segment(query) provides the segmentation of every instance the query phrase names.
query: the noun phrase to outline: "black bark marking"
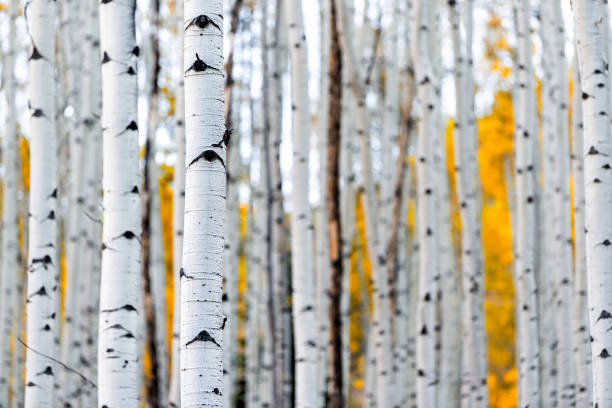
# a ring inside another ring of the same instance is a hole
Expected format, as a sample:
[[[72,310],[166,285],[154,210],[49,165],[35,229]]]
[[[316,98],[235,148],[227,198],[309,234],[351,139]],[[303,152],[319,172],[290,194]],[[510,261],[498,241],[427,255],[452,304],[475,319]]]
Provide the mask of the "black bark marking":
[[[216,160],[220,161],[224,168],[226,168],[225,164],[223,160],[218,153],[213,150],[205,150],[195,158],[191,161],[187,167],[189,167],[195,163],[200,159],[204,159],[208,162],[213,162]]]
[[[197,341],[207,342],[211,342],[217,346],[217,347],[221,348],[221,347],[216,341],[206,330],[202,330],[192,339],[185,344],[185,347]]]
[[[135,121],[131,121],[126,127],[125,129],[116,135],[117,136],[119,136],[128,131],[138,131],[138,126],[136,122]]]
[[[52,264],[52,259],[50,255],[46,255],[40,258],[33,258],[31,262],[32,266],[34,264],[41,263],[45,269],[48,264]]]
[[[224,316],[223,321],[221,326],[221,330],[224,330],[227,320],[228,319],[227,316]]]
[[[612,314],[606,310],[602,310],[600,315],[597,320],[597,323],[599,320],[608,319],[612,318]]]
[[[140,51],[138,46],[136,46],[132,49],[131,53],[137,57],[139,56],[139,53]]]
[[[57,198],[57,188],[55,188],[49,196],[48,198]]]
[[[52,366],[46,366],[46,368],[41,372],[36,374],[36,376],[45,375],[55,376],[54,375],[53,371],[51,367]]]
[[[192,70],[196,72],[204,72],[208,69],[211,69],[220,72],[220,70],[207,64],[199,58],[199,56],[196,52],[195,57],[196,55],[196,61],[194,61],[192,65],[185,71],[185,74]]]
[[[107,309],[101,310],[101,313],[107,313],[116,312],[122,310],[130,312],[134,312],[138,313],[136,308],[133,305],[129,304],[125,304],[125,305],[115,308],[111,309]]]
[[[222,32],[222,30],[219,25],[214,22],[209,16],[205,15],[199,15],[191,20],[185,28],[185,31],[190,28],[190,27],[195,25],[197,27],[201,29],[204,29],[210,25],[216,28],[221,32]]]
[[[40,54],[35,45],[33,47],[32,53],[29,58],[29,60],[33,60],[44,59],[44,57]]]
[[[45,296],[49,297],[45,287],[41,285],[40,289],[33,293],[28,296],[28,299],[30,299],[36,296]]]
[[[123,233],[113,238],[113,240],[124,238],[128,240],[136,239],[139,243],[140,241],[140,240],[134,232],[128,230]]]
[[[610,355],[605,347],[598,356],[599,357],[604,359],[610,357]]]
[[[37,108],[33,110],[32,117],[37,117],[35,118],[44,117],[46,116],[42,110]]]
[[[104,64],[111,61],[111,59],[107,52],[106,51],[103,53],[103,57],[101,63],[102,64]]]
[[[189,275],[188,275],[185,273],[183,268],[180,268],[179,277],[180,278],[186,277],[184,278],[189,279],[194,279],[193,276]]]
[[[224,131],[224,135],[222,140],[218,142],[211,145],[211,147],[223,148],[223,145],[228,146],[233,129],[227,129]]]

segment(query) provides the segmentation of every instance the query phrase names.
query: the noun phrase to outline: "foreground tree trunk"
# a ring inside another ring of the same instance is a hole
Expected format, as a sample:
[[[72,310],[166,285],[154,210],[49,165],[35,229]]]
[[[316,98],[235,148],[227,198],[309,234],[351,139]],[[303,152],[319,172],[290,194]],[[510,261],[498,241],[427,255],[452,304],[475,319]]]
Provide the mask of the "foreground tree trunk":
[[[535,97],[531,53],[531,39],[529,22],[531,11],[528,0],[521,0],[518,6],[518,31],[519,43],[518,60],[519,70],[518,109],[515,121],[515,144],[516,214],[515,270],[516,293],[518,338],[517,345],[519,367],[519,406],[538,406],[540,397],[539,378],[538,319],[535,276],[536,264],[535,255],[536,189],[535,160],[537,138],[536,125],[534,121]]]
[[[30,232],[28,265],[27,305],[27,334],[25,408],[53,407],[55,378],[59,373],[54,361],[59,351],[57,346],[58,334],[59,300],[57,280],[59,276],[59,268],[56,213],[57,209],[57,142],[55,124],[55,79],[54,72],[55,50],[55,21],[57,10],[57,3],[47,0],[32,0],[26,3],[25,13],[32,45],[29,61],[29,96],[31,139],[29,228]]]
[[[206,406],[221,406],[224,400],[222,339],[225,322],[222,312],[222,290],[225,198],[226,192],[226,148],[224,120],[223,32],[222,27],[223,4],[221,0],[185,0],[184,7],[186,27],[184,35],[186,166],[183,265],[181,276],[181,407],[186,408]]]
[[[129,408],[139,406],[139,333],[142,310],[138,310],[141,303],[140,285],[141,215],[140,185],[137,113],[138,84],[136,74],[137,70],[138,48],[136,44],[134,15],[136,4],[134,0],[103,2],[99,4],[101,37],[103,106],[101,123],[103,131],[103,196],[102,269],[101,274],[98,361],[98,405],[111,407],[118,406]]]
[[[606,46],[600,30],[602,7],[608,7],[598,2],[583,0],[574,0],[572,4],[574,15],[574,24],[580,64],[581,89],[583,102],[584,148],[585,220],[587,268],[593,374],[593,404],[600,408],[612,408],[612,332],[609,328],[612,317],[612,268],[612,249],[609,244],[612,234],[612,220],[609,216],[612,212],[612,174],[609,170],[609,158],[612,153],[610,137],[609,108],[610,83],[607,74],[607,63],[604,50]]]

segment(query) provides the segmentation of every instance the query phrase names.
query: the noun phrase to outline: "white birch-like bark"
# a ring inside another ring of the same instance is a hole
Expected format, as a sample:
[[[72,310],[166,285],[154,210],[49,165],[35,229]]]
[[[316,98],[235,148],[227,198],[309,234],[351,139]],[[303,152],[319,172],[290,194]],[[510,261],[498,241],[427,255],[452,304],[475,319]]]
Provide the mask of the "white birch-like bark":
[[[135,0],[102,2],[99,6],[101,40],[102,92],[103,105],[101,123],[103,134],[103,203],[102,264],[100,288],[98,363],[98,406],[138,407],[140,362],[139,357],[140,320],[142,315],[140,254],[141,248],[141,203],[139,189],[140,184],[137,113],[137,52],[134,15],[136,5]]]
[[[295,404],[298,408],[316,406],[319,391],[317,387],[317,341],[319,337],[314,329],[316,325],[314,298],[314,272],[312,254],[312,219],[309,201],[309,160],[310,138],[310,121],[308,87],[308,69],[307,48],[302,11],[302,2],[298,0],[289,0],[285,8],[288,30],[288,40],[291,65],[292,125],[293,158],[292,173],[292,190],[291,233],[293,300],[292,304],[295,335],[295,359],[296,363],[295,376]]]
[[[225,326],[222,311],[222,290],[225,200],[226,196],[225,146],[222,142],[225,134],[223,92],[224,86],[223,63],[223,24],[220,16],[224,13],[222,0],[184,0],[185,22],[184,45],[186,159],[185,206],[183,256],[183,274],[181,278],[181,407],[186,408],[223,405],[223,330]]]
[[[573,291],[573,357],[576,381],[576,406],[592,406],[592,382],[591,349],[588,310],[586,257],[585,235],[579,232],[584,231],[585,215],[585,198],[583,144],[583,126],[582,103],[581,82],[577,56],[573,58],[572,73],[573,88],[572,97],[571,148],[571,160],[573,191],[573,210],[575,235],[574,242],[575,249]]]
[[[612,211],[611,188],[612,179],[609,169],[609,157],[612,153],[610,144],[609,103],[609,81],[606,75],[607,62],[603,50],[605,45],[599,28],[602,12],[600,3],[582,0],[573,2],[574,25],[580,65],[581,89],[583,102],[584,146],[585,214],[586,249],[587,274],[593,373],[593,405],[602,408],[612,407],[612,360],[609,353],[612,349],[612,331],[609,330],[612,317],[612,299],[609,295],[612,287],[612,274],[609,267],[612,263],[612,253],[609,243],[612,236],[612,219],[606,216]]]
[[[568,68],[565,53],[565,32],[560,1],[549,0],[546,13],[552,17],[552,26],[553,30],[552,45],[555,89],[552,94],[553,108],[556,116],[554,123],[555,135],[552,152],[555,157],[556,166],[556,178],[550,180],[554,187],[554,204],[553,211],[555,219],[555,271],[554,276],[556,292],[554,297],[556,330],[558,342],[555,349],[557,372],[557,395],[559,407],[575,407],[575,387],[574,368],[572,358],[572,328],[571,324],[573,299],[572,294],[572,261],[573,255],[571,225],[570,176],[569,100]]]
[[[517,306],[517,326],[518,330],[517,349],[519,367],[519,406],[538,406],[540,397],[539,388],[539,363],[537,307],[535,275],[536,262],[535,257],[536,186],[535,163],[537,136],[536,125],[534,120],[535,94],[532,66],[532,50],[529,20],[531,15],[531,10],[528,0],[521,0],[518,4],[518,76],[519,80],[518,97],[518,108],[515,118],[515,155],[516,211],[515,274]]]
[[[26,353],[26,379],[25,408],[44,407],[52,407],[54,403],[54,389],[55,379],[58,374],[57,367],[52,359],[57,357],[59,302],[58,288],[59,268],[56,213],[57,209],[57,144],[55,124],[55,81],[54,72],[55,50],[55,21],[57,6],[54,1],[44,0],[33,0],[26,3],[25,14],[32,45],[29,61],[29,111],[31,119],[30,168],[31,179],[30,190],[29,222],[30,236],[29,244],[27,298],[27,339],[29,348]]]
[[[19,167],[18,156],[18,142],[15,99],[16,90],[15,85],[16,25],[18,10],[18,0],[11,0],[9,7],[9,19],[8,50],[2,61],[6,104],[6,124],[4,137],[2,141],[2,165],[3,169],[2,192],[2,207],[0,265],[0,284],[2,300],[2,305],[0,309],[0,364],[3,368],[0,372],[0,407],[9,408],[9,402],[10,382],[14,384],[16,380],[9,381],[13,362],[10,346],[11,333],[15,338],[21,334],[16,332],[14,323],[17,317],[21,317],[21,309],[19,287],[20,274],[18,223],[18,209],[17,188]],[[13,348],[21,348],[20,344]]]
[[[417,373],[416,384],[417,406],[437,406],[437,396],[435,391],[437,382],[435,340],[436,334],[434,330],[436,318],[437,277],[439,273],[438,246],[438,232],[435,210],[436,184],[434,166],[434,144],[432,135],[439,130],[435,124],[436,99],[434,85],[434,70],[430,53],[434,28],[434,6],[424,1],[419,1],[417,8],[417,24],[415,25],[414,44],[413,48],[419,105],[419,115],[417,144],[418,226],[418,235],[420,252],[418,292],[416,315],[416,369]]]
[[[178,83],[175,93],[176,106],[175,104],[174,133],[176,152],[176,160],[174,168],[173,195],[173,258],[174,298],[171,353],[171,372],[168,404],[170,408],[180,408],[180,340],[180,269],[182,265],[183,236],[184,220],[185,194],[185,132],[184,123],[185,119],[184,110],[184,80],[182,72],[178,79]],[[176,4],[177,28],[177,37],[178,61],[183,61],[183,38],[184,24],[183,1],[179,0]]]

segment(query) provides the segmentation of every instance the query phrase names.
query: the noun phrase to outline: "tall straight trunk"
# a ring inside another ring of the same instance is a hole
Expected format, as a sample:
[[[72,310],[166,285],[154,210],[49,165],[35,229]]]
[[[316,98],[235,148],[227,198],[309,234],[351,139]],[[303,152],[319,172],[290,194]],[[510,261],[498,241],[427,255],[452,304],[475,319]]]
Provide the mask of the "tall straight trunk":
[[[138,160],[139,154],[138,144],[137,105],[138,87],[136,74],[137,70],[138,49],[136,45],[134,16],[136,3],[132,0],[125,2],[104,2],[99,4],[101,38],[102,88],[103,107],[101,123],[103,131],[103,200],[102,263],[100,293],[98,364],[98,406],[138,407],[140,365],[138,344],[141,314],[140,306],[141,302],[140,258],[141,244],[141,203],[139,191],[140,179]]]
[[[531,53],[532,48],[529,22],[531,11],[528,0],[521,0],[518,6],[518,34],[519,41],[518,61],[519,73],[518,106],[515,122],[515,153],[516,211],[515,271],[518,336],[517,347],[519,366],[519,406],[538,406],[540,398],[539,369],[538,315],[535,278],[536,262],[534,254],[536,234],[535,226],[536,216],[536,188],[535,161],[537,138],[536,124],[534,120],[535,98]]]
[[[223,5],[221,0],[185,0],[184,7],[186,26],[184,37],[185,104],[186,132],[186,185],[184,231],[183,268],[181,283],[181,406],[185,408],[207,405],[222,405],[224,400],[223,379],[223,331],[225,327],[222,311],[222,290],[225,198],[226,194],[226,162],[223,90],[223,24],[220,17],[223,13]]]
[[[553,276],[555,283],[554,309],[557,341],[555,350],[557,371],[557,395],[559,407],[575,407],[575,387],[574,368],[572,358],[572,328],[571,324],[573,299],[572,294],[572,238],[571,227],[570,174],[569,101],[568,67],[565,55],[565,32],[560,1],[550,0],[545,4],[549,7],[545,13],[551,16],[554,35],[552,41],[553,58],[552,63],[555,89],[552,94],[552,100],[554,112],[554,140],[552,153],[556,159],[556,177],[550,180],[554,187],[554,205],[553,209],[555,230],[554,239],[555,251],[554,264],[556,272]]]
[[[184,93],[184,80],[182,72],[178,79],[178,84],[175,93],[175,101],[174,134],[176,150],[176,160],[174,168],[173,195],[173,264],[174,300],[172,330],[171,359],[171,372],[168,404],[170,408],[180,408],[180,402],[180,307],[180,269],[182,265],[183,235],[184,221],[185,193],[185,131],[184,124],[185,120],[184,109],[185,100]],[[184,26],[183,1],[178,0],[176,4],[177,28],[177,38],[178,60],[183,62],[183,38]]]
[[[577,54],[573,58],[572,73],[573,90],[572,94],[571,155],[573,198],[574,231],[576,231],[574,240],[575,256],[574,260],[573,301],[573,322],[572,326],[573,336],[573,358],[575,370],[576,386],[576,406],[592,406],[592,372],[590,335],[588,313],[586,251],[584,231],[585,215],[585,197],[583,143],[583,124],[581,84]]]
[[[3,67],[6,104],[6,129],[2,142],[2,164],[4,169],[2,184],[2,208],[0,262],[0,285],[3,304],[1,308],[0,321],[0,364],[3,368],[0,373],[0,406],[9,407],[9,383],[11,362],[12,356],[10,346],[11,334],[18,336],[14,329],[15,316],[19,316],[21,312],[21,305],[17,300],[21,299],[18,282],[20,278],[17,187],[18,180],[17,176],[19,171],[17,158],[18,146],[15,105],[15,81],[16,27],[15,23],[18,12],[18,4],[16,0],[11,0],[9,7],[9,21],[8,50],[2,62]]]
[[[612,275],[610,267],[612,263],[612,252],[609,247],[609,240],[612,235],[612,219],[606,215],[612,213],[612,203],[610,199],[612,178],[608,162],[611,150],[609,115],[609,81],[606,75],[607,62],[603,52],[605,45],[599,28],[602,12],[600,3],[577,0],[572,3],[574,14],[574,21],[580,66],[581,86],[583,102],[584,147],[585,212],[586,254],[590,319],[593,374],[593,403],[600,408],[612,407],[612,359],[609,354],[612,350],[612,331],[609,330],[612,317],[612,299],[609,295],[612,289]]]
[[[436,384],[438,382],[436,368],[435,332],[437,287],[437,278],[439,274],[437,225],[435,210],[436,185],[435,180],[433,134],[439,130],[435,123],[436,99],[434,85],[435,77],[430,52],[434,27],[434,6],[421,0],[417,7],[417,23],[415,27],[415,64],[418,98],[420,102],[417,148],[418,220],[418,232],[420,252],[418,294],[416,317],[416,363],[417,377],[416,382],[417,404],[421,406],[437,406]]]
[[[59,276],[59,267],[56,212],[57,208],[57,143],[55,125],[55,85],[54,69],[55,52],[55,21],[57,6],[54,2],[46,0],[31,0],[26,3],[25,14],[32,45],[29,61],[29,95],[31,139],[29,228],[30,232],[28,266],[27,303],[27,326],[26,333],[29,348],[26,353],[26,381],[25,408],[53,406],[55,376],[59,373],[53,359],[57,357],[58,350],[56,344],[58,333],[59,301],[57,280]]]
[[[342,60],[337,23],[336,3],[330,0],[329,5],[330,50],[329,55],[329,79],[328,98],[329,108],[328,114],[326,180],[327,192],[326,196],[329,242],[330,277],[329,286],[329,307],[328,311],[330,356],[328,394],[330,407],[339,408],[344,405],[343,390],[342,345],[342,333],[341,303],[343,284],[342,233],[340,193],[340,164],[341,130],[342,68]]]
[[[291,0],[287,2],[285,10],[287,19],[289,50],[291,64],[292,126],[293,155],[292,176],[291,246],[292,250],[293,319],[295,332],[296,374],[295,384],[296,390],[295,403],[298,408],[315,406],[318,394],[316,383],[317,337],[312,330],[315,326],[314,283],[311,230],[312,226],[312,219],[308,196],[309,176],[310,123],[308,86],[308,63],[301,0]]]

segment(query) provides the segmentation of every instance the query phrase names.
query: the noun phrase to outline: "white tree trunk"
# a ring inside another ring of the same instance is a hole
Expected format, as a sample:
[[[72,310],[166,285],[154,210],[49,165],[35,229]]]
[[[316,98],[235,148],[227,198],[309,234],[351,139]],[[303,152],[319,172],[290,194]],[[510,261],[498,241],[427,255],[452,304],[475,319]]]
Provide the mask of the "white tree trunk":
[[[0,372],[0,407],[9,408],[9,391],[12,357],[10,346],[10,340],[12,332],[15,337],[21,334],[14,331],[14,325],[15,317],[21,315],[21,309],[19,287],[20,273],[18,223],[17,177],[20,171],[18,159],[18,141],[15,105],[15,86],[16,22],[18,11],[18,0],[11,0],[9,7],[9,21],[8,50],[2,62],[6,103],[6,124],[4,137],[2,141],[2,165],[3,169],[2,192],[2,212],[0,260],[0,284],[2,300],[2,305],[0,311],[0,364],[3,368]],[[15,345],[14,349],[21,348],[21,345]],[[10,382],[15,383],[16,378]]]
[[[435,342],[436,334],[434,330],[436,318],[437,278],[439,274],[438,245],[438,232],[435,209],[436,186],[434,164],[434,145],[432,135],[439,129],[435,124],[436,99],[434,85],[434,71],[430,54],[434,25],[434,6],[424,1],[419,1],[417,8],[417,21],[414,40],[415,64],[419,110],[417,149],[418,220],[419,258],[419,275],[416,317],[416,369],[417,373],[416,384],[417,402],[418,406],[437,406],[436,383],[437,383]]]
[[[99,4],[101,38],[102,86],[103,109],[101,122],[103,133],[103,196],[102,269],[101,273],[98,360],[98,406],[138,407],[140,362],[139,357],[140,320],[143,312],[141,305],[140,253],[141,249],[141,209],[139,187],[140,183],[137,114],[137,53],[134,14],[136,4],[134,0],[104,2]]]
[[[29,217],[30,239],[29,243],[27,305],[27,339],[29,348],[26,353],[26,383],[25,408],[53,407],[55,377],[59,374],[57,367],[52,359],[57,357],[58,320],[59,316],[58,289],[59,267],[56,212],[57,208],[57,142],[55,128],[55,81],[54,72],[55,50],[55,20],[57,8],[56,3],[48,0],[32,0],[27,3],[25,12],[32,45],[29,62],[29,100],[31,123],[31,161],[30,172],[31,176]]]
[[[183,260],[183,274],[181,278],[181,407],[186,408],[223,405],[223,330],[225,326],[222,311],[222,286],[226,181],[224,133],[223,68],[223,25],[220,17],[223,13],[222,0],[185,0],[184,7],[185,18],[184,49],[186,139],[186,161],[185,206]]]
[[[172,408],[180,407],[180,327],[180,270],[182,263],[185,194],[185,132],[184,123],[185,119],[184,110],[184,80],[182,72],[178,79],[178,84],[175,94],[176,103],[175,107],[174,134],[176,150],[176,160],[174,168],[173,195],[173,265],[174,287],[174,298],[171,355],[171,373],[168,406]],[[183,38],[184,24],[183,1],[179,0],[176,4],[178,61],[183,61]]]
[[[314,273],[312,254],[312,219],[309,201],[309,160],[310,138],[310,120],[308,86],[308,63],[301,0],[289,0],[285,9],[288,28],[288,39],[291,64],[292,126],[292,141],[293,145],[291,235],[293,286],[293,316],[295,335],[296,373],[295,384],[295,404],[298,408],[317,406],[318,392],[316,375],[317,371],[317,336],[314,330],[316,324],[314,298]]]
[[[515,121],[515,147],[516,213],[515,273],[517,308],[517,325],[518,331],[517,350],[519,365],[519,406],[537,406],[539,402],[539,361],[537,307],[535,276],[536,263],[535,258],[536,187],[535,160],[537,137],[536,123],[534,122],[535,96],[531,56],[532,48],[529,22],[531,11],[528,0],[521,0],[518,6],[518,30],[519,42],[518,61],[519,71],[518,108]]]
[[[585,198],[583,144],[583,123],[581,83],[577,55],[573,59],[572,74],[573,86],[572,105],[571,162],[572,170],[574,230],[576,232],[574,242],[575,253],[574,266],[573,305],[573,353],[576,381],[576,406],[592,406],[592,380],[591,349],[588,311],[586,258],[585,235],[581,233],[584,229],[585,215]]]
[[[593,374],[593,403],[600,408],[612,408],[612,359],[609,354],[612,350],[612,331],[609,330],[612,317],[612,299],[609,295],[612,290],[612,254],[609,245],[612,234],[612,219],[606,215],[612,213],[611,186],[612,181],[608,162],[612,150],[610,144],[609,103],[609,81],[606,75],[606,61],[604,51],[605,44],[599,28],[602,12],[600,3],[578,0],[573,2],[574,20],[580,65],[581,85],[583,104],[584,142],[585,218],[587,268]]]

